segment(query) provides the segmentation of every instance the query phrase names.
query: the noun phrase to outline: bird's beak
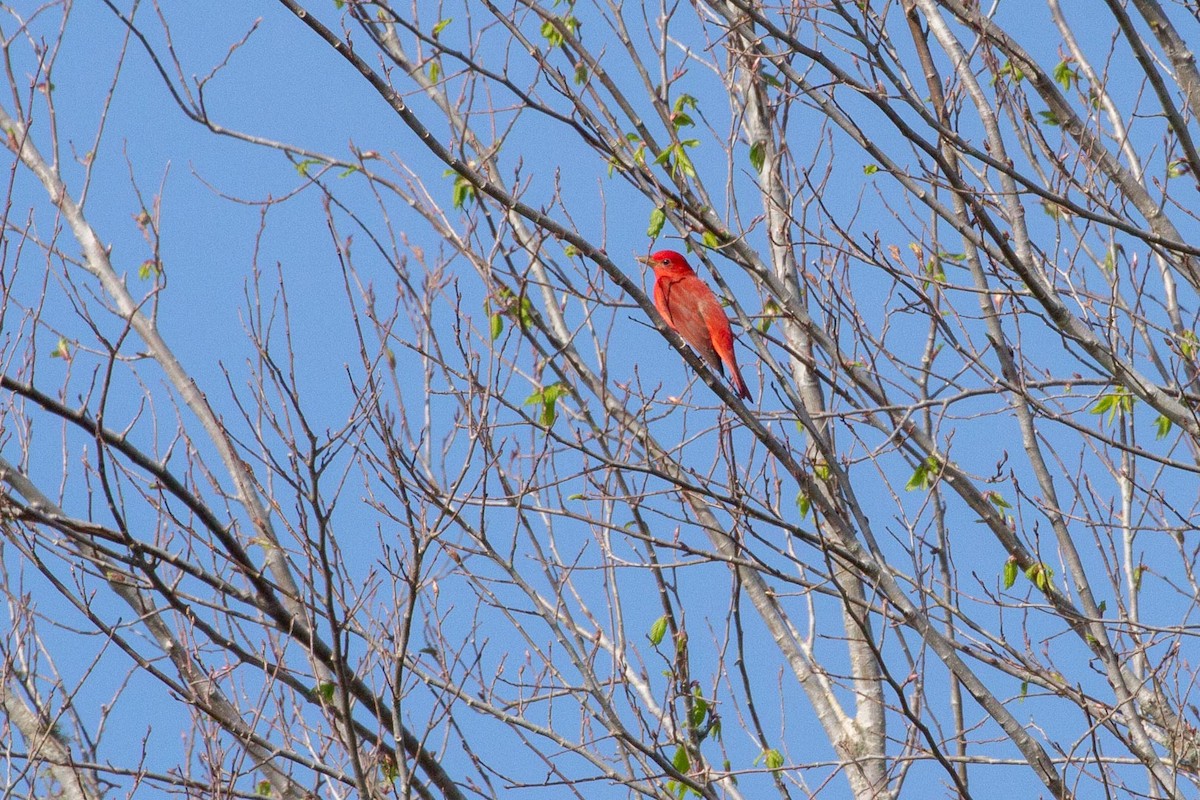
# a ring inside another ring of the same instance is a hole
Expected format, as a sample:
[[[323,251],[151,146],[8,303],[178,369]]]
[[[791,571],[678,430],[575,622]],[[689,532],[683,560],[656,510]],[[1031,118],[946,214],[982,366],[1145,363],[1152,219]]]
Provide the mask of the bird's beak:
[[[646,265],[650,265],[652,260],[650,256],[638,256],[635,260]]]

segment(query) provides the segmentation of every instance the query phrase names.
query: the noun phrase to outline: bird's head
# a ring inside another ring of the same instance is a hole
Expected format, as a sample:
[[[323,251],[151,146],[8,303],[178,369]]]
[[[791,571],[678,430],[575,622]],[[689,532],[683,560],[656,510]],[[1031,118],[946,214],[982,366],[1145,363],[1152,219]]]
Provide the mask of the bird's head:
[[[680,275],[695,274],[683,255],[675,251],[669,250],[660,250],[647,257],[639,257],[637,260],[650,266],[657,276],[670,275]]]

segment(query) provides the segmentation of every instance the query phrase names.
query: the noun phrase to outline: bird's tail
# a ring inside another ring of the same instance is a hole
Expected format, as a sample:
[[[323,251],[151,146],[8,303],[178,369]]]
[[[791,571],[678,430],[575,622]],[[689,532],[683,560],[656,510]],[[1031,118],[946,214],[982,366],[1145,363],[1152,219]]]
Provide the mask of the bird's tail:
[[[731,382],[740,397],[748,402],[752,402],[752,396],[736,365],[732,365],[730,370],[731,378]]]

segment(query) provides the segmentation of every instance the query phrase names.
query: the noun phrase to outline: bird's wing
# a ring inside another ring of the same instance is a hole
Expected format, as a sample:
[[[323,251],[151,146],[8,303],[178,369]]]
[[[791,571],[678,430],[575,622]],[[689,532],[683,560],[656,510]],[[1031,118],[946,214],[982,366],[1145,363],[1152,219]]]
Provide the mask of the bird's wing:
[[[707,286],[697,277],[689,276],[669,285],[666,292],[673,326],[679,333],[713,369],[723,373],[721,360],[713,344],[709,321],[714,309],[718,315],[723,316],[718,303]]]
[[[669,300],[669,295],[675,281],[668,278],[658,277],[655,281],[653,289],[653,299],[655,307],[663,317],[669,327],[673,329],[677,329],[671,311]]]
[[[722,357],[733,351],[733,335],[729,320],[724,309],[714,295],[710,292],[705,300],[701,305],[701,312],[707,326],[709,337],[715,349]]]

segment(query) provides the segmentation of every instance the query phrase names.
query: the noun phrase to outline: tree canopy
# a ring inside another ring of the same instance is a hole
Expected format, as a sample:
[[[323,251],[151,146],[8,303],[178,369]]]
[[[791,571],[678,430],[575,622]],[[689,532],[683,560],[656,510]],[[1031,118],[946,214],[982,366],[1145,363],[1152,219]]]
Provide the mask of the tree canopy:
[[[0,104],[6,166],[0,268],[0,563],[10,633],[0,643],[0,753],[13,797],[100,798],[154,792],[196,797],[583,797],[712,798],[1088,796],[1193,797],[1200,782],[1195,686],[1200,452],[1197,205],[1200,11],[1156,0],[943,0],[614,2],[282,0],[235,4],[53,1],[0,5],[7,90]],[[641,255],[679,250],[724,304],[752,403],[663,323]]]

